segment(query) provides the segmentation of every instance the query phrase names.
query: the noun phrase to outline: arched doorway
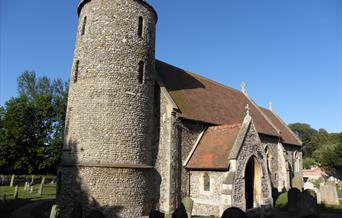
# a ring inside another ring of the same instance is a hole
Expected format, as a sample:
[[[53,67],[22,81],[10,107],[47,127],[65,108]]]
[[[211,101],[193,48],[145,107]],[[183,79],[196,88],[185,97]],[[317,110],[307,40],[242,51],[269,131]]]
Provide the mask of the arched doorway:
[[[246,209],[248,209],[259,206],[261,202],[261,196],[262,192],[261,187],[261,183],[262,173],[260,164],[258,162],[254,156],[252,156],[248,161],[245,170],[245,191]]]

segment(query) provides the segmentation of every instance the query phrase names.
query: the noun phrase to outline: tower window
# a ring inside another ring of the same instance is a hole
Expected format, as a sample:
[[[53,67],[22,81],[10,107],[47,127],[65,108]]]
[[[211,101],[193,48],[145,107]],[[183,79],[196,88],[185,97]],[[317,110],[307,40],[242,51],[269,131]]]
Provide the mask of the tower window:
[[[83,19],[83,22],[81,31],[81,35],[84,35],[85,33],[86,24],[87,20],[87,16],[86,15]]]
[[[205,173],[203,176],[203,190],[206,191],[210,191],[210,178],[208,174],[209,173]]]
[[[74,80],[74,83],[76,83],[78,79],[79,67],[79,60],[77,60],[75,64]]]
[[[142,84],[144,79],[145,63],[142,61],[139,62],[138,78],[139,83]]]
[[[138,36],[141,38],[143,38],[143,34],[144,22],[143,17],[140,16],[139,18],[138,25]]]

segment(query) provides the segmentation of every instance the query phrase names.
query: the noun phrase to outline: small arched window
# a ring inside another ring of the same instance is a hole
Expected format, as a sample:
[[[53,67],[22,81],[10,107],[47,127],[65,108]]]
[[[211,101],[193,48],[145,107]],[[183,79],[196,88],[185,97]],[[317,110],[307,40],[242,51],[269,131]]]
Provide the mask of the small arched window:
[[[85,33],[87,18],[87,17],[86,15],[83,19],[83,21],[81,31],[81,35],[84,35]]]
[[[142,61],[139,62],[138,76],[138,80],[140,84],[142,84],[144,79],[145,63]]]
[[[78,79],[79,67],[79,60],[77,60],[75,64],[74,77],[74,83],[76,83]]]
[[[138,36],[141,38],[143,38],[143,36],[144,22],[143,17],[140,16],[138,19]]]
[[[210,191],[210,178],[208,174],[209,173],[205,173],[203,176],[203,190],[206,191]]]

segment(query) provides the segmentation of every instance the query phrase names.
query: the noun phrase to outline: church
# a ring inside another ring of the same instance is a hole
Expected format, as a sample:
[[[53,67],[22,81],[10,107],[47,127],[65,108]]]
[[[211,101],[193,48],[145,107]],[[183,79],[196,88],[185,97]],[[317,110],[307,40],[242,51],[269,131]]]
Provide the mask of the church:
[[[238,207],[244,210],[265,206],[274,206],[272,193],[287,190],[291,187],[294,179],[302,181],[302,143],[298,138],[272,109],[272,105],[267,109],[256,104],[247,93],[246,83],[241,83],[241,90],[237,90],[159,60],[155,59],[155,33],[158,16],[153,7],[143,0],[82,0],[78,8],[79,22],[72,70],[71,71],[65,131],[65,141],[57,178],[57,203],[61,212],[61,217],[86,217],[95,213],[100,213],[106,217],[118,217],[127,218],[147,216],[153,208],[170,215],[180,204],[183,197],[189,196],[193,201],[193,214],[221,216],[224,210],[230,207]]]

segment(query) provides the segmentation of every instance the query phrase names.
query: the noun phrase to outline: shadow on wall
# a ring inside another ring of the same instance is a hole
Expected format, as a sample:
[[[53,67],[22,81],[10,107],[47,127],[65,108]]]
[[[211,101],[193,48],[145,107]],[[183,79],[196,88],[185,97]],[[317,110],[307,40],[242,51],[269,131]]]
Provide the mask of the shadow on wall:
[[[60,209],[60,218],[93,218],[102,217],[121,218],[124,207],[121,205],[105,205],[101,204],[93,197],[91,195],[87,189],[87,187],[84,183],[84,179],[79,175],[84,175],[88,169],[77,166],[77,155],[73,155],[71,151],[77,147],[77,142],[68,142],[70,150],[64,150],[61,163],[58,169],[57,176],[57,203]],[[150,194],[153,192],[154,199],[145,199],[144,202],[150,202],[143,209],[143,215],[148,215],[152,208],[156,208],[159,198],[160,175],[153,169],[150,176],[151,180],[154,184],[150,190],[143,190]],[[105,189],[101,190],[98,192],[103,192],[107,195],[112,195],[114,199],[116,194],[118,196],[120,195],[109,190],[107,193]],[[102,179],[100,178],[95,178],[94,183],[96,183]],[[96,186],[92,184],[87,181],[87,186]],[[110,174],[106,174],[106,176],[113,176]],[[151,195],[146,194],[147,198]],[[109,171],[113,169],[108,169]],[[94,176],[93,174],[89,176]]]
[[[168,64],[160,61],[156,61],[156,68],[157,72],[165,86],[165,88],[169,91],[174,91],[188,89],[205,88],[204,84],[201,82],[188,72],[184,71],[184,70]]]
[[[108,217],[120,218],[124,208],[122,205],[103,205],[103,200],[99,201],[93,197],[88,189],[89,187],[93,188],[98,187],[97,191],[114,197],[120,195],[120,193],[113,193],[113,189],[107,190],[99,185],[96,186],[96,183],[101,182],[100,176],[86,167],[82,168],[77,164],[79,163],[77,154],[78,142],[76,141],[68,141],[67,146],[63,151],[61,162],[57,172],[57,203],[61,212],[61,217],[72,218]],[[143,208],[143,215],[148,215],[152,209],[158,209],[160,193],[159,192],[161,180],[160,174],[154,169],[144,169],[148,175],[148,181],[146,182],[152,183],[147,190],[143,190],[145,198],[144,201],[147,205]],[[152,156],[151,165],[154,166],[156,162],[159,151],[158,147],[159,143],[160,119],[160,93],[159,88],[157,85],[155,89],[154,108],[154,125],[151,152]],[[115,177],[116,174],[111,175],[112,168],[101,169],[107,170],[106,175]],[[88,176],[99,177],[90,182],[88,180]],[[66,124],[65,135],[68,135],[68,121]],[[87,182],[83,179],[85,173],[87,176]]]

